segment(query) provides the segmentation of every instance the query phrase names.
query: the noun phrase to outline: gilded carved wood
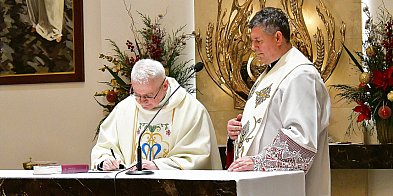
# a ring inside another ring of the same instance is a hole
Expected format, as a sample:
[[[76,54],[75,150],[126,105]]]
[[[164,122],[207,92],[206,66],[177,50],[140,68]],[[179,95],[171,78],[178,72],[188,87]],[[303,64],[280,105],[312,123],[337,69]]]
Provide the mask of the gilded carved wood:
[[[241,6],[238,0],[233,0],[229,12],[223,8],[223,0],[218,0],[217,18],[215,23],[209,22],[207,28],[206,35],[203,39],[199,32],[196,37],[196,43],[199,55],[204,63],[208,74],[215,84],[234,99],[234,107],[238,109],[243,109],[249,91],[256,79],[265,68],[255,57],[255,54],[251,51],[249,35],[250,31],[247,26],[248,22],[251,18],[255,4],[259,4],[258,10],[266,5],[266,0],[260,0],[256,3],[252,0],[246,0]],[[284,11],[288,14],[291,27],[292,44],[305,54],[314,64],[325,81],[329,78],[336,66],[342,51],[342,45],[337,46],[335,42],[343,43],[345,39],[345,25],[342,21],[338,34],[336,31],[335,19],[321,0],[315,11],[324,25],[325,29],[316,28],[316,33],[311,37],[305,22],[303,12],[303,0],[280,0]],[[335,34],[341,35],[336,41]]]

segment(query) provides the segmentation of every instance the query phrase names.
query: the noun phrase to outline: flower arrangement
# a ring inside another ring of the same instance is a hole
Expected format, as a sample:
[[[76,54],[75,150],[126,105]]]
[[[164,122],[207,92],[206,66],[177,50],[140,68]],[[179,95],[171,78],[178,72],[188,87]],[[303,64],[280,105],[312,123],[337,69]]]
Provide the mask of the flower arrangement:
[[[358,86],[338,85],[331,85],[339,91],[338,96],[350,102],[356,102],[357,104],[350,116],[350,120],[349,131],[353,129],[353,124],[355,120],[363,126],[371,124],[376,125],[377,135],[378,140],[383,143],[393,142],[393,120],[391,112],[393,97],[393,63],[392,59],[393,51],[393,16],[385,9],[381,7],[378,21],[374,21],[367,6],[362,10],[368,18],[365,25],[366,34],[367,38],[363,44],[365,52],[356,52],[356,55],[360,61],[350,52],[348,48],[344,46],[346,51],[360,72],[359,79],[360,82]],[[389,140],[385,136],[391,137]],[[384,133],[379,131],[385,131]]]
[[[164,66],[167,75],[176,79],[180,85],[186,89],[190,93],[195,92],[195,89],[191,83],[189,83],[189,74],[193,71],[193,67],[187,65],[191,60],[179,62],[179,58],[186,46],[186,42],[190,39],[194,37],[194,33],[187,34],[182,32],[185,26],[180,27],[176,31],[169,35],[161,25],[161,20],[165,17],[162,15],[158,15],[154,21],[148,16],[138,12],[142,20],[144,27],[141,29],[137,29],[134,24],[134,20],[130,12],[128,12],[131,19],[131,29],[135,37],[134,41],[126,40],[127,51],[122,52],[116,43],[112,40],[108,40],[112,45],[114,54],[110,55],[100,54],[99,58],[111,63],[110,65],[104,65],[100,70],[104,72],[108,71],[113,78],[109,81],[100,82],[109,86],[109,89],[94,93],[95,99],[100,106],[103,107],[106,114],[97,127],[96,132],[96,137],[99,131],[99,126],[119,102],[129,96],[130,84],[130,73],[134,65],[139,59],[150,58],[161,62]],[[104,103],[98,101],[96,97],[105,97]]]

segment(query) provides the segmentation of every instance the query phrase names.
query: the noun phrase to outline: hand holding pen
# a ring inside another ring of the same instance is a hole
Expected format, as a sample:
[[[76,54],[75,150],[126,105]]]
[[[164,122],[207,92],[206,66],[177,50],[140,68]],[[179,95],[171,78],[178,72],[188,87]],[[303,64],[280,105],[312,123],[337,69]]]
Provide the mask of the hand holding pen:
[[[115,160],[116,160],[116,157],[112,148],[110,148],[111,152],[112,155]]]
[[[112,148],[110,149],[111,153],[111,155],[113,156],[109,157],[103,161],[102,169],[106,171],[111,170],[116,170],[120,168],[120,164],[121,160],[117,160],[113,150]]]

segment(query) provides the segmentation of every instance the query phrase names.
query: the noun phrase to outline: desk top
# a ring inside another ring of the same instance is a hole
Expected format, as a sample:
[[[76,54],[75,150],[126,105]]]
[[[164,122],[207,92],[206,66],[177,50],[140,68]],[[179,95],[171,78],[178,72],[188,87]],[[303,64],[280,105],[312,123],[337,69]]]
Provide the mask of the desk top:
[[[258,172],[229,172],[225,170],[155,170],[153,175],[127,175],[123,172],[115,176],[117,172],[95,172],[67,174],[34,175],[32,170],[0,170],[0,190],[4,190],[9,194],[22,191],[28,193],[33,193],[30,189],[33,187],[41,187],[34,190],[42,191],[42,187],[49,187],[48,190],[54,189],[51,193],[60,193],[65,190],[56,187],[73,187],[73,190],[84,191],[88,186],[90,191],[99,195],[104,193],[112,193],[113,183],[116,176],[116,183],[118,187],[118,191],[127,195],[131,194],[138,195],[155,194],[151,191],[161,193],[169,188],[164,186],[170,184],[171,191],[177,191],[180,195],[184,194],[188,195],[189,193],[205,195],[210,190],[209,194],[216,195],[227,189],[233,190],[238,195],[289,195],[300,196],[305,195],[305,174],[301,171]]]
[[[266,172],[248,171],[250,172],[229,172],[225,170],[154,170],[154,174],[148,175],[127,175],[123,172],[118,174],[115,178],[120,179],[164,179],[187,180],[226,180],[224,181],[233,180],[238,181],[242,179],[251,179],[272,177],[287,176],[285,175],[304,176],[304,172],[300,171],[288,171]],[[45,174],[41,175],[33,174],[33,170],[0,170],[0,179],[5,178],[12,178],[41,179],[54,179],[52,178],[63,179],[75,178],[82,179],[91,179],[114,178],[118,171],[91,171],[84,173],[62,174]]]

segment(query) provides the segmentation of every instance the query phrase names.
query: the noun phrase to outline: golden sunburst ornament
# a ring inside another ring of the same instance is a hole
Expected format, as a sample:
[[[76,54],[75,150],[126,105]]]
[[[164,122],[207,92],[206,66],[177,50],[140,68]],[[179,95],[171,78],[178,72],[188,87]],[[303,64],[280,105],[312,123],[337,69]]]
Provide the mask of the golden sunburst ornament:
[[[199,32],[196,36],[196,43],[199,55],[204,63],[208,74],[218,87],[234,98],[234,107],[238,109],[243,109],[251,88],[256,79],[262,73],[266,66],[259,64],[250,48],[249,30],[247,25],[253,12],[255,11],[253,7],[256,3],[252,0],[247,0],[241,5],[238,0],[233,0],[229,12],[223,8],[223,0],[217,0],[218,4],[217,15],[217,19],[215,23],[210,22],[207,27],[206,33],[206,37],[203,39]],[[345,39],[345,23],[341,23],[339,32],[336,31],[335,19],[326,7],[322,0],[319,0],[319,4],[315,9],[317,15],[324,25],[323,30],[316,26],[316,33],[311,36],[305,22],[303,11],[303,0],[280,0],[284,11],[288,14],[291,27],[292,44],[314,63],[324,81],[330,77],[337,64],[342,52],[342,45],[336,46],[336,42],[344,43]],[[264,8],[267,0],[258,0],[259,6],[257,10]],[[341,35],[336,37],[335,34]]]

